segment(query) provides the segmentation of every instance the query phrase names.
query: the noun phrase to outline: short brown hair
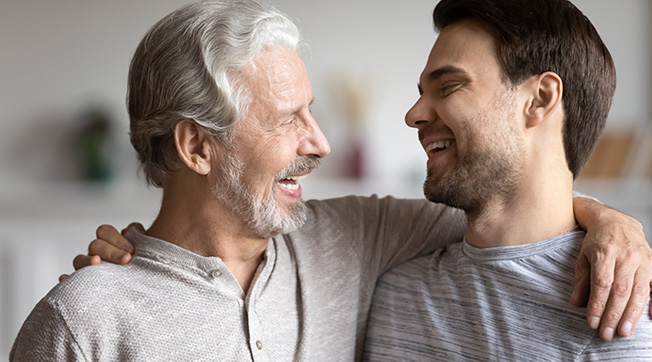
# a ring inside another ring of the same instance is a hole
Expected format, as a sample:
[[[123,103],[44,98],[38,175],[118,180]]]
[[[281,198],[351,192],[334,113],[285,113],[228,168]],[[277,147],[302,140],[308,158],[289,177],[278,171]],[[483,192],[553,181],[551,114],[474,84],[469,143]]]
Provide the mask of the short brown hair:
[[[563,140],[568,167],[575,178],[587,161],[604,127],[616,87],[616,73],[612,57],[591,22],[583,13],[567,0],[441,0],[433,12],[435,28],[439,31],[451,24],[464,19],[471,19],[482,23],[495,36],[497,47],[497,58],[501,68],[503,80],[508,84],[518,85],[529,77],[551,71],[559,75],[563,82],[564,90],[562,98],[565,113]]]

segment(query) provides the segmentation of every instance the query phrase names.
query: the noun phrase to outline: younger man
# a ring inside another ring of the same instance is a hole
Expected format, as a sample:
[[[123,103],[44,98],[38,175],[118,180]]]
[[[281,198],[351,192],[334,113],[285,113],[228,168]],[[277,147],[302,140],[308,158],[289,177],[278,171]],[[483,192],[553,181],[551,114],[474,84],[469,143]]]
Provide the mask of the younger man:
[[[616,76],[612,58],[589,20],[567,0],[442,0],[433,11],[435,26],[440,32],[420,79],[420,98],[406,116],[406,124],[419,130],[419,139],[429,157],[424,192],[429,200],[465,210],[469,221],[463,241],[395,268],[380,278],[373,300],[364,357],[372,361],[395,360],[475,360],[552,361],[652,359],[652,322],[646,312],[633,336],[606,343],[584,321],[586,309],[569,306],[572,277],[584,234],[577,226],[572,205],[573,180],[587,160],[605,124],[615,89]],[[608,326],[600,332],[609,341],[617,332]],[[634,326],[626,321],[620,330],[630,332]]]

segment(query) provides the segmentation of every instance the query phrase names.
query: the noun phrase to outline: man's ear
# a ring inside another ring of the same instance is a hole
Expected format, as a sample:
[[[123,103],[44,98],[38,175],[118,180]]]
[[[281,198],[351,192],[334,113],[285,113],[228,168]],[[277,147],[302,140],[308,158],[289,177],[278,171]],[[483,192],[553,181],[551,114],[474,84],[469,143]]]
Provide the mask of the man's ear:
[[[537,126],[552,116],[559,110],[561,110],[563,89],[563,83],[560,77],[555,72],[545,72],[536,77],[531,80],[531,96],[526,111],[527,122],[526,125],[528,128]]]
[[[179,158],[188,168],[201,175],[207,175],[211,169],[211,159],[213,155],[210,148],[210,138],[203,129],[203,128],[191,119],[184,119],[176,123],[174,130],[174,137],[177,153]]]

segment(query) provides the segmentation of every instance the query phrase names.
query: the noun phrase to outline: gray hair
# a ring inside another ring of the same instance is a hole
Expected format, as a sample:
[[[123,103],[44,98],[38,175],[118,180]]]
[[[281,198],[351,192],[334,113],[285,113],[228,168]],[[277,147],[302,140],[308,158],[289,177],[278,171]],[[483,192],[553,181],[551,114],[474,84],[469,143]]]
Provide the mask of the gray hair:
[[[181,167],[174,144],[174,128],[177,122],[183,119],[192,119],[226,146],[230,147],[237,123],[248,107],[250,97],[239,81],[237,72],[253,62],[254,58],[265,49],[277,45],[285,45],[297,51],[300,38],[296,25],[285,15],[278,11],[249,0],[219,0],[194,3],[182,7],[163,18],[149,29],[137,48],[131,63],[128,80],[127,103],[130,120],[130,137],[149,185],[163,187],[168,176]]]

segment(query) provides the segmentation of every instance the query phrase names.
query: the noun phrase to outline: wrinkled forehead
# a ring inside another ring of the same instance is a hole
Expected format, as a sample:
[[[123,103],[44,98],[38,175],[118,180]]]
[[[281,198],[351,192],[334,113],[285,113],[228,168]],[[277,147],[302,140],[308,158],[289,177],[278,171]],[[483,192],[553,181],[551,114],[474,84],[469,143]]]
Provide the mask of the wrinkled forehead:
[[[252,63],[241,70],[240,73],[243,79],[251,89],[257,88],[272,92],[281,92],[286,91],[298,85],[309,85],[306,68],[304,63],[297,51],[284,46],[277,46],[265,49],[253,59]]]
[[[246,96],[248,105],[242,120],[246,123],[257,122],[260,126],[271,127],[280,120],[291,118],[292,114],[308,108],[312,100],[312,91],[305,66],[297,51],[283,46],[266,49],[257,56],[251,64],[240,71],[240,82]]]

